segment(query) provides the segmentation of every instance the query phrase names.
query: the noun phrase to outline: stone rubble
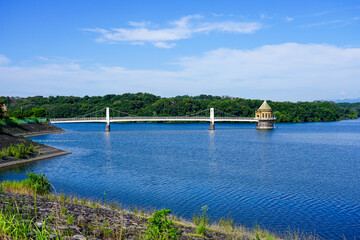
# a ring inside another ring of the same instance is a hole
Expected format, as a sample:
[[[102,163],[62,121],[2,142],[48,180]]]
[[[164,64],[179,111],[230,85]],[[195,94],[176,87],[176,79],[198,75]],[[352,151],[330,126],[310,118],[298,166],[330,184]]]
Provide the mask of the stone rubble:
[[[41,228],[44,223],[43,219],[47,218],[46,223],[46,227],[54,228],[62,233],[66,240],[77,240],[89,239],[93,240],[104,239],[115,239],[115,232],[117,239],[121,235],[123,239],[139,239],[139,235],[143,234],[146,230],[147,218],[125,210],[115,210],[101,206],[93,208],[88,206],[69,203],[65,201],[61,202],[42,197],[37,197],[37,216],[34,221],[36,227]],[[20,194],[5,192],[0,195],[0,210],[9,205],[15,206],[15,201],[22,216],[31,219],[35,214],[35,207],[34,197]],[[189,226],[175,225],[179,230],[182,235],[181,239],[238,239],[233,236],[213,231],[206,231],[205,238],[196,238],[189,235],[196,233],[195,228]],[[241,236],[241,239],[251,239],[247,236]],[[29,239],[33,233],[30,233]]]

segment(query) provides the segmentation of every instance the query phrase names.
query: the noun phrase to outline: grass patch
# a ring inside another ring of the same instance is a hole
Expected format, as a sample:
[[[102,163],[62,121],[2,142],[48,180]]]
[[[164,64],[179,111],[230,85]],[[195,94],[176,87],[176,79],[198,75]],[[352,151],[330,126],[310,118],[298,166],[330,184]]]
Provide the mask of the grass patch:
[[[27,175],[27,179],[20,181],[3,181],[0,185],[2,190],[15,193],[19,193],[29,195],[33,195],[36,193],[42,195],[50,194],[51,186],[48,179],[46,178],[44,174],[40,174],[28,173]]]
[[[51,239],[49,238],[57,239],[61,239],[59,232],[54,229],[49,229],[47,226],[47,217],[42,222],[41,227],[38,227],[35,222],[35,216],[24,216],[22,211],[19,210],[24,208],[24,206],[18,206],[15,201],[15,204],[8,204],[5,208],[0,210],[0,239]]]
[[[2,158],[6,156],[13,157],[17,159],[26,159],[30,157],[32,155],[37,155],[38,153],[38,148],[31,144],[30,145],[26,145],[23,143],[19,143],[21,144],[12,145],[9,147],[2,149],[2,151],[0,153],[0,157]]]

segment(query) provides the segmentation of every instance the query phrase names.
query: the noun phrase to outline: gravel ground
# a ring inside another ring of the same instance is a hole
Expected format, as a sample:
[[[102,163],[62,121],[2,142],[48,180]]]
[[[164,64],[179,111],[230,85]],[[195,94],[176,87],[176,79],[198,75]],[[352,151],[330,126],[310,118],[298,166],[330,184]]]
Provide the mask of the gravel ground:
[[[37,216],[35,216],[35,202],[33,197],[27,195],[5,192],[0,195],[0,209],[4,209],[8,206],[18,206],[20,215],[21,214],[25,220],[35,218],[34,225],[41,226],[44,218],[48,218],[46,222],[48,227],[56,229],[66,236],[66,239],[119,239],[121,235],[121,239],[139,239],[139,236],[146,231],[147,218],[138,214],[126,210],[114,209],[109,208],[95,204],[91,207],[85,205],[70,203],[68,201],[52,200],[48,197],[38,198],[36,202]],[[247,236],[242,236],[235,238],[234,236],[212,231],[206,231],[205,237],[195,237],[190,235],[196,232],[194,227],[179,225],[175,224],[182,236],[181,239],[216,239],[220,240],[227,239],[252,239]],[[70,217],[73,221],[68,221]]]

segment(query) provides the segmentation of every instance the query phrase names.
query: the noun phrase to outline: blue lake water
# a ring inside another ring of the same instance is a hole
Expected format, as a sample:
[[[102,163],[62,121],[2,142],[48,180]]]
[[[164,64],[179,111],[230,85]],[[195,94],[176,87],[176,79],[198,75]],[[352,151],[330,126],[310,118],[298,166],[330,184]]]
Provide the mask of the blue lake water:
[[[344,236],[348,239],[360,238],[360,120],[348,120],[339,122],[319,123],[277,124],[277,129],[270,131],[257,131],[254,124],[216,124],[216,131],[208,131],[208,124],[153,124],[149,123],[111,124],[111,132],[106,133],[104,124],[55,124],[68,132],[31,138],[35,141],[72,152],[72,154],[16,167],[0,170],[0,180],[11,179],[24,179],[27,172],[45,173],[58,191],[85,197],[102,199],[105,191],[107,201],[115,200],[129,206],[141,206],[147,208],[170,208],[176,215],[191,219],[194,212],[199,212],[201,207],[206,204],[209,208],[208,212],[212,220],[217,220],[221,217],[231,216],[236,223],[252,227],[256,222],[272,230],[284,232],[290,229],[299,229],[329,239],[338,239]]]

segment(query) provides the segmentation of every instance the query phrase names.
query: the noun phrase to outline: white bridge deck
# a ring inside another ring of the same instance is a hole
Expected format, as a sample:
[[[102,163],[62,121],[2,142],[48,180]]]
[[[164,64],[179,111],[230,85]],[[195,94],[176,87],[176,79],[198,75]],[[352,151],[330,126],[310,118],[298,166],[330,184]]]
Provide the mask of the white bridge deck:
[[[256,118],[244,117],[215,117],[212,119],[209,117],[152,117],[141,116],[137,117],[110,117],[109,120],[110,123],[117,122],[166,122],[170,121],[187,122],[256,122],[260,121]],[[84,118],[54,118],[50,119],[50,123],[88,123],[92,122],[107,123],[108,121],[106,117],[86,117]],[[270,118],[267,120],[275,120],[275,118]]]
[[[276,118],[273,117],[269,118],[260,118],[262,119],[247,117],[239,117],[232,115],[216,110],[218,112],[222,115],[215,117],[215,108],[204,110],[192,115],[182,116],[136,116],[121,112],[117,110],[111,109],[114,111],[129,116],[114,117],[110,117],[110,107],[105,108],[97,111],[92,114],[106,110],[106,117],[89,116],[90,114],[83,116],[79,117],[71,118],[51,118],[49,122],[54,123],[106,123],[106,131],[110,131],[110,123],[123,122],[210,122],[210,130],[215,130],[215,122],[256,122],[258,127],[258,123],[267,124],[268,121],[271,125],[269,128],[267,125],[260,127],[263,129],[273,129],[273,122]],[[209,116],[200,115],[209,110]]]

